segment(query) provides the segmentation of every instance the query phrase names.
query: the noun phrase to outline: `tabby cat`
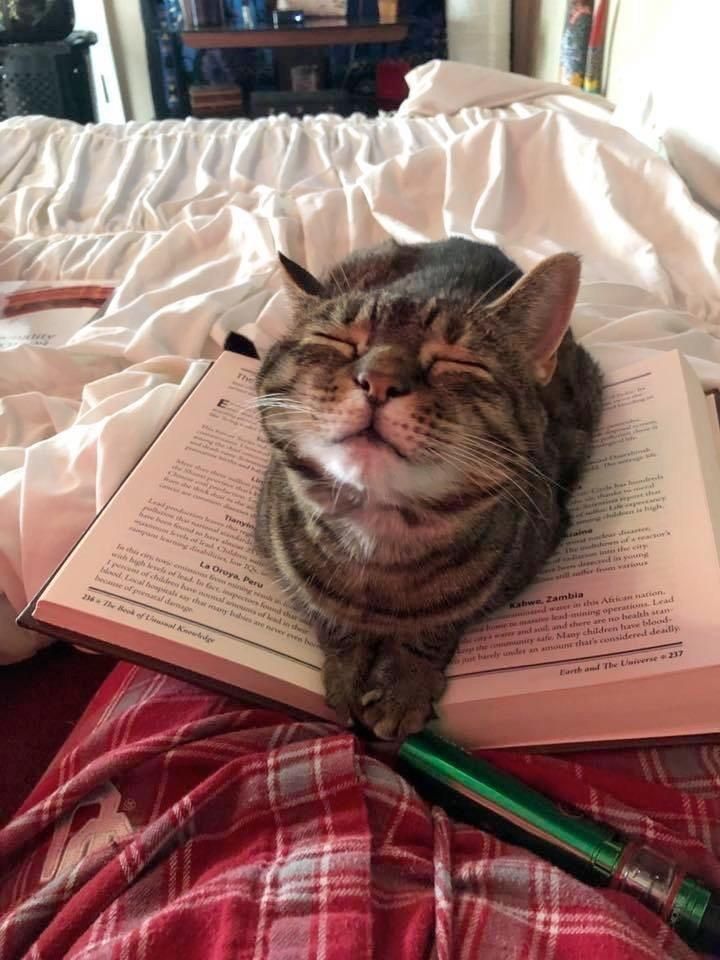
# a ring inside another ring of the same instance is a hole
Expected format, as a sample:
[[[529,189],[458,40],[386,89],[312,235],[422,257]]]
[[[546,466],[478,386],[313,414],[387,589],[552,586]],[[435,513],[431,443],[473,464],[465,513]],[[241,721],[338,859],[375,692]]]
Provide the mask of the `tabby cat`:
[[[281,254],[294,306],[294,322],[288,335],[268,350],[257,379],[258,407],[273,451],[258,504],[257,541],[288,592],[317,628],[325,655],[324,678],[327,701],[345,721],[358,721],[382,738],[399,738],[423,728],[445,686],[444,671],[466,626],[506,602],[531,581],[568,526],[567,500],[588,456],[601,405],[601,379],[597,366],[567,329],[579,282],[579,258],[565,252],[545,260],[525,275],[496,247],[455,238],[426,244],[388,244],[349,256],[320,280]]]

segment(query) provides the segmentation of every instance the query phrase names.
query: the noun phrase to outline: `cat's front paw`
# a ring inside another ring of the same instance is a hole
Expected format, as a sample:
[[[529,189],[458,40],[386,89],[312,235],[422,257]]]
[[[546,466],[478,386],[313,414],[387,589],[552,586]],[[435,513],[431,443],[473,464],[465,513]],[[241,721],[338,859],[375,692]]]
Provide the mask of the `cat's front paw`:
[[[379,738],[387,740],[401,740],[413,733],[419,732],[435,714],[434,704],[443,693],[446,683],[444,673],[423,659],[402,648],[398,648],[380,655],[374,664],[365,684],[365,692],[361,694],[359,703],[355,708],[359,720]]]
[[[325,701],[337,714],[338,721],[349,727],[353,722],[353,707],[357,698],[357,679],[341,658],[328,653],[323,666],[323,685],[325,689]]]
[[[359,643],[354,649],[346,649],[341,654],[327,653],[323,668],[323,679],[326,703],[336,712],[339,722],[351,727],[357,716],[357,708],[370,666],[370,659],[368,654]]]

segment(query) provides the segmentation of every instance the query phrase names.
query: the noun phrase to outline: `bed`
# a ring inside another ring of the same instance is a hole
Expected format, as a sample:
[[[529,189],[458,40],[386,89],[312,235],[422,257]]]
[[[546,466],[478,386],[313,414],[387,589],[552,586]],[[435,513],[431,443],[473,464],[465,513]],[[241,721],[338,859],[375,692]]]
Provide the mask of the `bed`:
[[[0,123],[0,279],[113,281],[117,288],[104,315],[57,348],[24,346],[0,353],[0,657],[6,662],[29,656],[45,641],[13,626],[13,619],[78,537],[170,413],[202,358],[216,357],[230,331],[248,336],[261,354],[283,329],[289,316],[277,263],[279,249],[315,272],[351,250],[388,238],[415,242],[456,234],[498,244],[524,268],[561,249],[583,256],[583,279],[573,321],[574,331],[607,371],[657,350],[682,349],[708,387],[720,387],[720,222],[698,204],[668,161],[617,124],[607,102],[526,78],[459,64],[431,62],[409,74],[410,95],[395,116],[171,122],[83,127],[38,116]],[[216,955],[268,958],[355,956],[525,956],[689,957],[693,954],[658,919],[623,896],[592,891],[532,857],[428,811],[391,771],[334,728],[266,715],[135,668],[121,667],[107,682],[77,732],[0,838],[1,957],[164,956],[149,949],[187,935],[187,956],[208,956],[200,928],[221,938]],[[500,761],[544,789],[684,857],[708,879],[720,884],[720,750],[710,746],[545,758],[511,754]],[[89,858],[47,865],[50,846],[69,836],[76,811],[91,802],[112,813],[116,829]],[[118,800],[150,778],[158,789],[144,797],[142,824]],[[231,794],[239,798],[225,819],[197,817],[196,802],[216,807]],[[222,830],[233,855],[213,862],[207,844]],[[257,817],[259,842],[253,847],[243,826]],[[284,791],[280,768],[305,791]],[[257,793],[243,792],[244,777],[256,777]],[[307,830],[325,840],[308,848]],[[330,881],[343,876],[345,893]]]

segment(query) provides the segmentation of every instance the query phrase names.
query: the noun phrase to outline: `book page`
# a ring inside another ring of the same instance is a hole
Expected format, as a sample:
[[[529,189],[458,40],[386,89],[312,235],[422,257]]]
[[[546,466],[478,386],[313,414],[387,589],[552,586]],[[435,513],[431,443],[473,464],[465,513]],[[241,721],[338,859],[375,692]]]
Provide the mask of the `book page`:
[[[309,628],[289,606],[273,575],[256,555],[254,546],[255,502],[269,454],[253,402],[257,361],[226,352],[216,361],[45,589],[34,613],[40,620],[50,613],[56,625],[78,629],[82,622],[65,615],[59,624],[55,612],[62,607],[201,650],[259,671],[320,690],[321,652]],[[112,642],[112,630],[106,630],[95,638]],[[145,641],[140,651],[153,656]],[[124,645],[129,634],[123,629]]]
[[[707,405],[698,380],[675,351],[607,377],[604,390],[605,406],[590,462],[570,505],[573,521],[566,537],[529,589],[467,634],[450,667],[449,702],[608,682],[701,666],[719,661],[712,639],[720,623],[720,567],[706,488],[720,488],[720,470]],[[712,452],[703,466],[699,450]]]

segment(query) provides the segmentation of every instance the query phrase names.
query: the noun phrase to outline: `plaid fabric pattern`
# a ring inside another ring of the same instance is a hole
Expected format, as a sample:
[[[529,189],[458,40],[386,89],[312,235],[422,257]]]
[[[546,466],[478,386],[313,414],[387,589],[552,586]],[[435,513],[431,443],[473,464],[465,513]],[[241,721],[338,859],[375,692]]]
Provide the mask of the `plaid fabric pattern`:
[[[362,960],[366,958],[524,958],[542,960],[553,958],[691,958],[694,954],[658,918],[627,896],[586,886],[534,856],[474,829],[451,822],[440,809],[428,809],[402,778],[348,734],[324,723],[294,723],[278,713],[253,709],[150,671],[122,665],[108,679],[56,760],[11,823],[0,834],[0,960],[153,960],[166,957],[187,960]],[[720,886],[720,749],[706,746],[551,757],[502,753],[491,759],[539,788],[671,853]]]

